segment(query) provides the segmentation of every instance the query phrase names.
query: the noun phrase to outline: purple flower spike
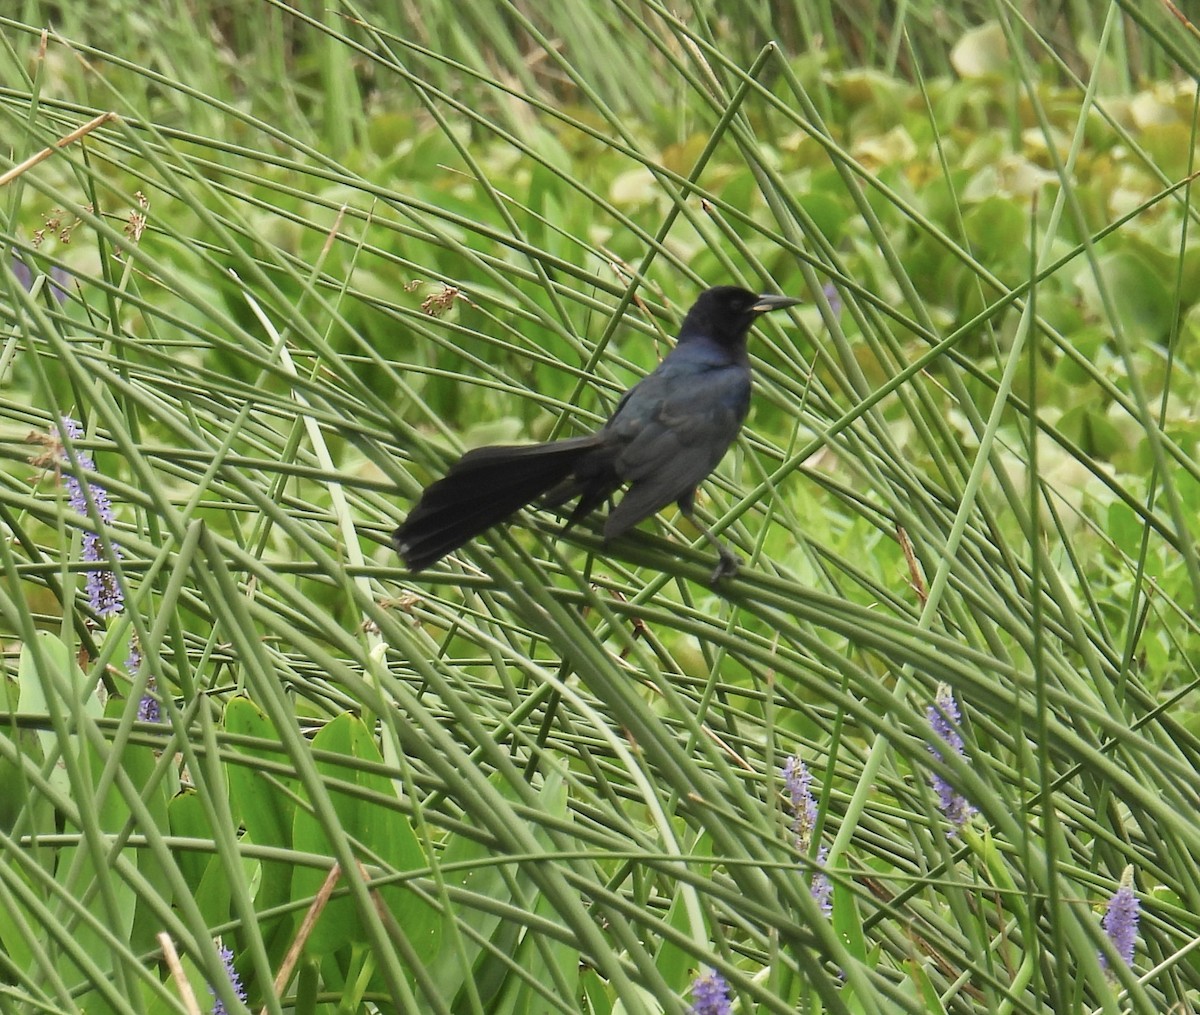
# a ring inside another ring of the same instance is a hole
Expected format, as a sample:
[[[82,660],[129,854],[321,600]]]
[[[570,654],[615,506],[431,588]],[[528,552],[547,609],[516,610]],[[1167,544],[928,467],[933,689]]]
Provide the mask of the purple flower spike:
[[[1140,915],[1140,903],[1133,889],[1134,868],[1131,864],[1124,869],[1120,885],[1109,901],[1102,922],[1103,930],[1126,965],[1131,967],[1134,958]],[[1102,965],[1107,966],[1106,957],[1102,952],[1100,958]]]
[[[694,980],[691,987],[693,1001],[689,1015],[731,1015],[730,987],[722,975],[714,970],[707,970]]]
[[[957,754],[961,756],[965,747],[958,731],[961,718],[957,703],[949,686],[941,682],[938,686],[935,702],[927,711],[928,719],[933,732]]]
[[[89,480],[87,476],[96,472],[94,461],[89,452],[77,449],[75,457],[80,469],[79,475],[63,474],[63,480],[71,507],[84,518],[89,516],[88,497],[89,492],[99,520],[106,525],[113,525],[114,513],[106,490],[97,483]],[[97,615],[105,617],[120,613],[124,606],[124,597],[114,572],[107,568],[96,568],[88,572],[85,586],[89,601]],[[82,560],[95,564],[106,561],[103,542],[96,532],[84,532],[82,542]],[[63,417],[59,424],[59,438],[67,437],[73,442],[83,438],[82,426],[70,417]],[[65,448],[60,448],[58,458],[61,466],[71,468],[71,462]],[[121,555],[119,545],[110,541],[113,554],[118,560]]]
[[[138,721],[150,723],[157,723],[161,722],[161,709],[158,701],[148,693],[140,699],[138,708],[137,717]]]
[[[233,951],[220,943],[219,953],[225,968],[226,973],[238,999],[244,1003],[247,999],[248,995],[233,964],[234,956]],[[214,1002],[210,1015],[227,1015],[227,1010],[224,1004],[217,996],[210,984],[209,989],[214,998]]]
[[[112,571],[105,569],[88,572],[86,583],[86,590],[90,603],[98,616],[105,617],[123,612],[124,604],[123,594]],[[101,556],[88,557],[85,550],[84,560],[100,560]],[[114,545],[114,554],[119,555],[118,548]],[[100,544],[98,538],[95,543]]]
[[[934,704],[927,709],[927,718],[935,740],[928,745],[931,754],[940,761],[942,757],[939,748],[939,742],[961,757],[964,753],[964,744],[958,729],[960,722],[959,710],[949,685],[941,683],[938,688]],[[940,808],[956,829],[961,828],[975,812],[975,808],[944,779],[935,773],[931,778],[931,784],[938,796]]]
[[[811,789],[812,775],[802,760],[794,755],[788,758],[782,770],[783,779],[789,798],[797,849],[805,854],[810,850],[818,816],[817,804]],[[810,891],[827,918],[832,912],[832,882],[822,870],[827,858],[827,848],[823,846],[819,849],[815,862],[818,868],[811,877]]]
[[[789,796],[793,817],[793,828],[797,837],[797,848],[803,852],[809,848],[817,820],[817,805],[811,790],[811,774],[802,760],[798,756],[793,755],[786,760],[782,773],[785,786]]]
[[[813,874],[810,885],[810,891],[824,916],[828,918],[832,916],[833,908],[833,883],[823,869],[819,869]],[[827,847],[821,846],[816,859],[817,868],[823,868],[826,864],[828,853]]]
[[[161,710],[159,701],[156,695],[156,683],[153,675],[150,675],[146,685],[146,692],[139,701],[137,716],[138,721],[157,723],[161,721]],[[137,676],[141,667],[142,657],[138,640],[135,635],[131,640],[129,652],[125,665],[132,678]]]

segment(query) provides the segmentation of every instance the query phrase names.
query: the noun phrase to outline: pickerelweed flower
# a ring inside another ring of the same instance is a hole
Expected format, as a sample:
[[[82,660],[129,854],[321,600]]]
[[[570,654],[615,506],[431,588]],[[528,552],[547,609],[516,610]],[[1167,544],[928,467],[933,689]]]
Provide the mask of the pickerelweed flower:
[[[49,274],[49,291],[59,304],[65,303],[68,298],[67,286],[72,282],[72,276],[66,271],[54,265]],[[33,270],[15,252],[11,254],[10,267],[13,274],[21,285],[27,292],[32,290],[35,278]]]
[[[828,282],[822,288],[822,292],[828,303],[831,311],[834,317],[839,317],[843,308],[843,303],[840,294],[835,286],[832,282]]]
[[[813,875],[810,884],[810,890],[813,897],[824,916],[828,918],[832,916],[833,908],[833,885],[827,873],[823,870],[828,858],[828,849],[825,845],[819,848],[815,863],[818,869]]]
[[[137,720],[142,722],[155,723],[161,722],[161,707],[157,699],[151,694],[148,693],[140,698],[137,715]]]
[[[90,453],[76,449],[75,457],[81,470],[80,476],[63,472],[63,479],[71,507],[83,517],[89,517],[88,500],[84,484],[94,504],[99,521],[106,525],[112,525],[114,521],[112,506],[105,489],[97,483],[86,479],[86,473],[95,474],[95,464]],[[124,597],[114,572],[107,568],[96,568],[88,571],[86,581],[86,590],[90,603],[97,614],[102,617],[120,613],[124,606]],[[71,468],[70,457],[61,445],[62,435],[69,437],[72,442],[83,439],[82,425],[68,417],[63,417],[59,424],[58,442],[59,446],[58,463],[60,467]],[[95,563],[105,561],[103,542],[97,533],[88,531],[83,534],[82,555],[83,561]],[[119,545],[110,540],[112,551],[117,558],[121,557]]]
[[[1134,868],[1131,864],[1124,869],[1119,887],[1108,902],[1102,921],[1102,928],[1127,966],[1132,966],[1134,957],[1140,916],[1140,903],[1133,889]],[[1101,964],[1107,968],[1107,957],[1101,952],[1100,957]]]
[[[792,755],[786,761],[781,774],[789,797],[797,848],[802,854],[810,851],[818,817],[817,803],[811,789],[812,775],[803,761],[797,755]],[[826,917],[832,915],[832,883],[822,869],[827,859],[827,847],[821,846],[816,857],[816,870],[811,878],[810,891]]]
[[[731,1010],[730,991],[728,983],[720,973],[710,969],[697,976],[690,987],[693,1000],[690,1010],[690,1015],[730,1015]]]
[[[244,1003],[247,999],[248,995],[233,964],[234,956],[233,951],[218,942],[218,951],[224,965],[226,974],[237,998]],[[227,1015],[227,1009],[210,984],[209,991],[213,995],[214,1001],[211,1011],[211,1015]]]
[[[786,761],[782,773],[785,786],[789,797],[793,818],[793,829],[797,838],[797,848],[803,852],[808,850],[816,826],[818,813],[816,801],[811,791],[812,776],[804,762],[797,755],[791,755]]]
[[[145,692],[139,701],[137,716],[138,721],[157,723],[161,721],[161,713],[160,704],[155,694],[156,684],[152,674],[147,680]],[[136,677],[140,671],[142,660],[138,638],[135,636],[131,638],[129,652],[126,661],[126,668],[132,677]]]
[[[960,722],[960,713],[952,692],[947,684],[939,683],[934,704],[927,709],[927,716],[930,727],[937,740],[946,745],[959,756],[964,755],[964,744],[958,729]],[[975,811],[974,807],[945,780],[940,775],[932,774],[931,783],[938,796],[940,809],[952,823],[955,830],[962,827]],[[943,760],[937,742],[930,742],[928,748],[936,759]]]

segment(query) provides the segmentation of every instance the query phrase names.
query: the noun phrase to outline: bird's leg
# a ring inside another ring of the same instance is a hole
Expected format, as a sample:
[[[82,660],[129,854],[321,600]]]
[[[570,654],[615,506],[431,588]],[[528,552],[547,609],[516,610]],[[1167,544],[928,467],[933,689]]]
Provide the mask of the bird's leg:
[[[718,563],[711,576],[710,583],[714,584],[723,578],[736,576],[742,562],[740,558],[735,554],[724,544],[705,526],[694,518],[690,518],[692,522],[718,554]]]
[[[694,490],[677,501],[682,514],[705,538],[718,554],[718,563],[711,576],[710,583],[715,585],[721,578],[735,576],[743,562],[702,523],[694,515]]]

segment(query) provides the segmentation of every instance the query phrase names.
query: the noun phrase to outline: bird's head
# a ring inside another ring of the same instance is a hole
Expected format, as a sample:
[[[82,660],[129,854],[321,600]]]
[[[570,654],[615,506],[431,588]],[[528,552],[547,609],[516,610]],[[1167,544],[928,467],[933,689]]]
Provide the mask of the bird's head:
[[[746,332],[760,314],[796,305],[803,301],[795,298],[766,294],[757,294],[737,286],[717,286],[702,292],[682,323],[679,336],[680,342],[698,338],[707,339],[725,347],[735,347],[744,342]]]

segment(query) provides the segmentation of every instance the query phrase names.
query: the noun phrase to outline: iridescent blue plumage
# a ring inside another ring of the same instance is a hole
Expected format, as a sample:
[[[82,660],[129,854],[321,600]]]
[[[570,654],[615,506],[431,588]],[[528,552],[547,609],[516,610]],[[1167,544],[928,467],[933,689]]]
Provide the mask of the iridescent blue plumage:
[[[595,434],[540,445],[483,447],[467,453],[438,481],[429,487],[392,540],[411,571],[421,570],[538,498],[553,508],[578,498],[567,525],[575,523],[627,484],[630,488],[604,524],[605,540],[617,538],[644,519],[674,502],[691,519],[697,486],[714,469],[739,432],[750,406],[751,376],[745,335],[758,314],[800,302],[786,297],[758,295],[738,287],[720,286],[703,292],[682,322],[677,344],[655,371],[625,393],[607,424]],[[736,571],[737,559],[702,526],[697,525],[721,555],[713,580]]]

